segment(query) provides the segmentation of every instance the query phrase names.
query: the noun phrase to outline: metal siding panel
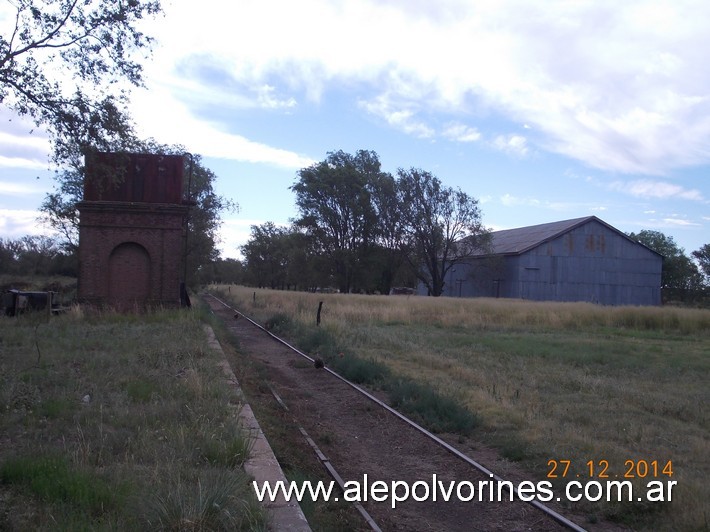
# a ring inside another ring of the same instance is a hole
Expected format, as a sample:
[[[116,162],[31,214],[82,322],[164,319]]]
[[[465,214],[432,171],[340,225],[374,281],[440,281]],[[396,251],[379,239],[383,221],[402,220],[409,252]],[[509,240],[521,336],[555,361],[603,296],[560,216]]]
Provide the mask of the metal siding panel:
[[[555,290],[548,289],[548,298],[569,301],[578,300],[593,301],[606,304],[653,304],[655,287],[659,282],[659,260],[654,254],[645,248],[632,242],[598,222],[592,221],[576,228],[552,241],[551,246],[557,259],[556,270],[556,285]],[[569,254],[569,250],[575,250],[575,255]],[[550,279],[555,279],[551,272]]]
[[[588,222],[519,255],[501,256],[502,264],[498,276],[501,280],[497,290],[500,297],[523,298],[537,300],[590,301],[606,304],[660,304],[660,292],[661,257],[591,217]],[[473,296],[495,296],[496,288],[492,271],[475,277],[476,263],[466,266],[466,281],[457,283],[460,271],[447,279],[448,292],[452,295]]]
[[[505,271],[506,279],[507,279],[506,284],[507,297],[516,298],[520,298],[521,296],[519,286],[519,267],[521,256],[513,256],[511,257],[506,257]]]

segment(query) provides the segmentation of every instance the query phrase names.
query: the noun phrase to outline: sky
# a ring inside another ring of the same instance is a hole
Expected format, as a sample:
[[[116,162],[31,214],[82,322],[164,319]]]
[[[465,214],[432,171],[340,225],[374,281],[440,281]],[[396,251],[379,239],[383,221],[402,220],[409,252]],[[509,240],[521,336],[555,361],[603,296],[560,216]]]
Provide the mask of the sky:
[[[386,173],[415,167],[433,173],[444,185],[461,189],[479,201],[484,226],[497,230],[594,215],[625,233],[651,229],[669,235],[689,254],[710,241],[710,75],[706,57],[710,46],[710,1],[550,0],[252,0],[163,0],[164,15],[143,23],[143,30],[157,39],[151,56],[144,61],[145,87],[132,90],[130,109],[141,137],[184,146],[217,174],[216,192],[240,204],[239,212],[224,213],[220,247],[223,257],[240,257],[239,247],[248,241],[251,226],[271,221],[283,225],[298,216],[292,187],[300,169],[325,159],[329,151],[374,150]],[[37,220],[39,204],[55,186],[46,135],[0,105],[0,239],[49,233]],[[6,32],[10,3],[0,0],[0,28]]]

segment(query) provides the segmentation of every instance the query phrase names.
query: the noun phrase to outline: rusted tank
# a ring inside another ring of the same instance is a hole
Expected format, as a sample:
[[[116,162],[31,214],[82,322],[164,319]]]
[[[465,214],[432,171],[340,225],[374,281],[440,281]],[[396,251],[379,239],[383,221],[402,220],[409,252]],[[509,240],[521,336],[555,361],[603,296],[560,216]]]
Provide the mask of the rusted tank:
[[[153,154],[96,152],[86,155],[86,178],[84,184],[84,201],[98,201],[181,204],[182,198],[184,167],[184,157],[180,155],[165,155]]]

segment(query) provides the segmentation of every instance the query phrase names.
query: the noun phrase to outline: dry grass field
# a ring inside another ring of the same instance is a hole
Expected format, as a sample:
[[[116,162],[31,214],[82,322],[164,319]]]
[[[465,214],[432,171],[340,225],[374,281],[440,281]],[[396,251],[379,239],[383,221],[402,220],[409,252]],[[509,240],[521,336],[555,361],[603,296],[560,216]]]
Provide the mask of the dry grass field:
[[[560,490],[568,480],[604,480],[604,469],[611,480],[630,473],[635,487],[641,490],[649,480],[676,481],[672,502],[568,503],[586,514],[589,523],[607,517],[640,530],[707,530],[710,523],[710,413],[710,311],[676,308],[603,307],[587,304],[540,303],[508,300],[369,296],[284,292],[220,286],[212,289],[257,320],[289,320],[290,326],[283,331],[304,341],[316,332],[330,341],[301,344],[334,365],[343,359],[354,358],[371,363],[373,368],[421,384],[467,408],[480,421],[469,438],[497,447],[503,456],[526,467],[532,481],[544,480],[551,471],[550,460],[571,462],[567,478],[554,480]],[[320,328],[315,326],[318,302],[323,301]]]

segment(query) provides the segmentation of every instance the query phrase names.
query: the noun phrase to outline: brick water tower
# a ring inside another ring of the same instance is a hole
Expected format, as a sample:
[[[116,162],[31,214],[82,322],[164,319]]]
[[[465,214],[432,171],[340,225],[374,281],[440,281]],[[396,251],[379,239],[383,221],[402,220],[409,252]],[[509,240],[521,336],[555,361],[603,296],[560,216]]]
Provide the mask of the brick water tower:
[[[180,275],[183,256],[183,225],[187,211],[182,195],[184,167],[184,156],[126,153],[96,153],[86,156],[86,175],[83,200],[77,205],[80,212],[79,235],[79,266],[78,297],[81,303],[112,307],[124,311],[158,306],[175,307],[180,305]]]

